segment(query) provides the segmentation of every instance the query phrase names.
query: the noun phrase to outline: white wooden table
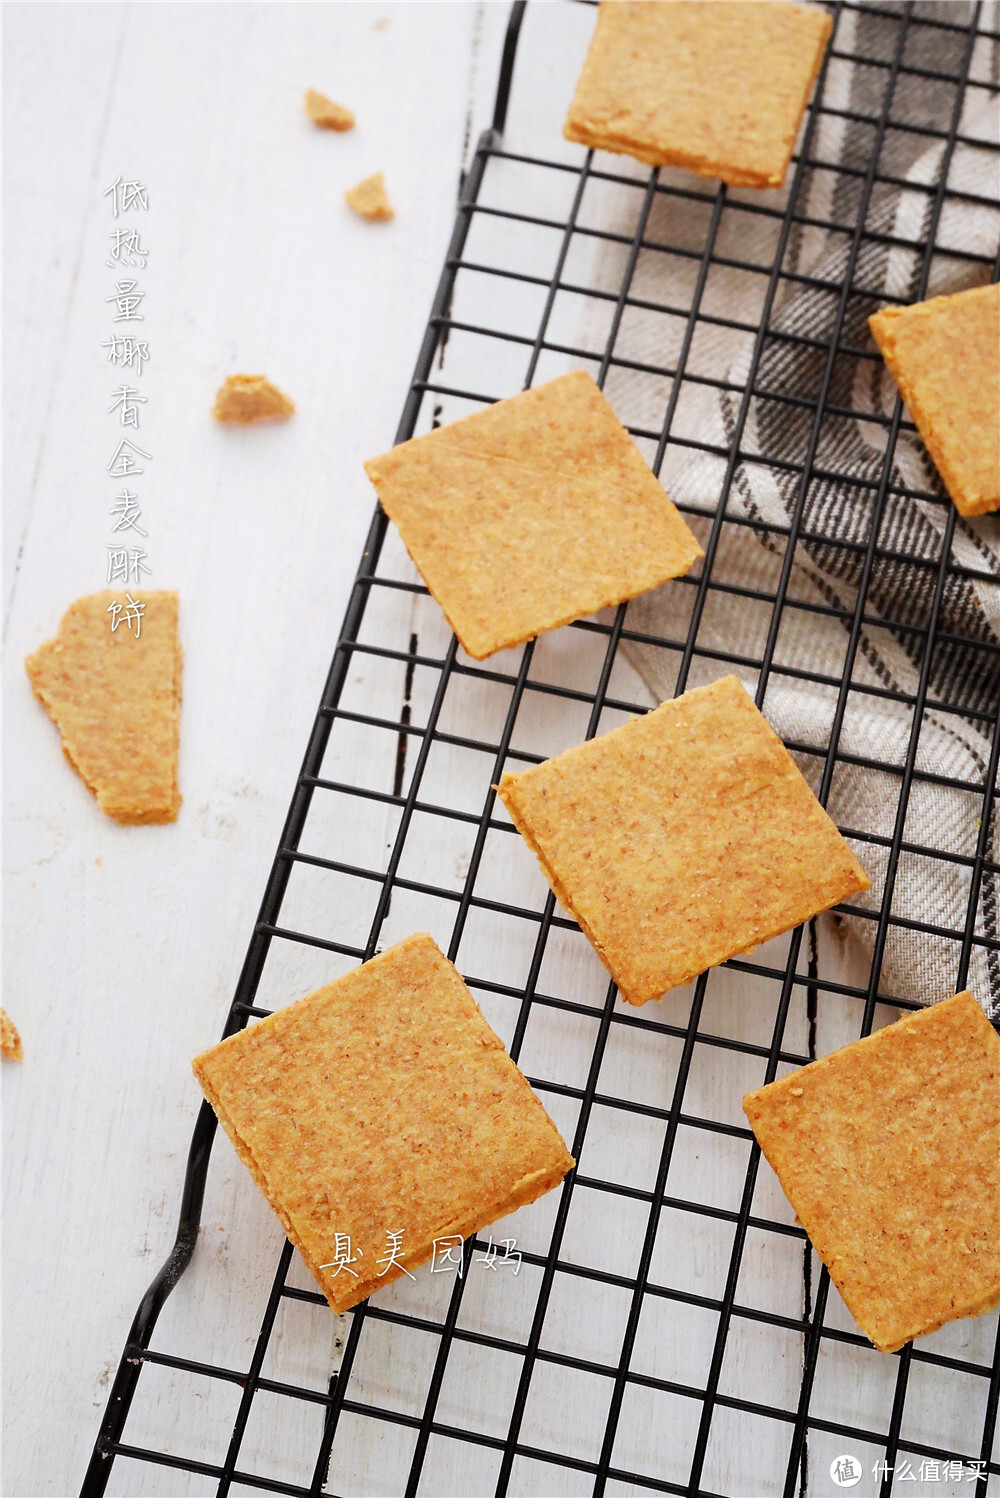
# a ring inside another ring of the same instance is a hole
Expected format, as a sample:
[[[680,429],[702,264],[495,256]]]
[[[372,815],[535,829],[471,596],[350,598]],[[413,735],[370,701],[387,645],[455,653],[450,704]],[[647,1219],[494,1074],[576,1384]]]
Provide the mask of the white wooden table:
[[[4,12],[5,219],[4,518],[6,1005],[23,1034],[24,1066],[4,1065],[6,1495],[69,1494],[77,1491],[134,1307],[173,1239],[184,1162],[199,1098],[189,1059],[220,1034],[375,503],[361,460],[390,446],[452,225],[463,152],[486,118],[507,7],[472,3],[10,5]],[[33,698],[23,665],[74,598],[105,586],[114,482],[103,470],[120,435],[107,409],[122,372],[104,362],[116,274],[106,266],[113,218],[103,190],[118,174],[147,184],[149,212],[133,214],[149,252],[141,332],[150,345],[137,443],[153,455],[140,489],[152,585],[179,588],[185,665],[180,778],[184,803],[176,826],[122,829],[109,821],[63,759],[56,730]],[[295,419],[273,429],[222,430],[207,414],[222,378],[236,370],[264,371],[296,400]],[[392,224],[365,224],[347,210],[342,191],[380,168],[397,212]],[[358,126],[347,136],[316,130],[304,116],[303,91],[312,85],[355,109]]]
[[[242,961],[369,522],[374,499],[361,462],[391,443],[453,220],[460,168],[491,110],[506,3],[13,5],[5,6],[6,303],[3,581],[6,727],[6,1004],[24,1036],[25,1063],[5,1068],[5,1498],[77,1492],[135,1305],[172,1244],[186,1152],[200,1098],[189,1059],[217,1038]],[[113,483],[103,469],[120,434],[107,408],[119,379],[99,346],[110,330],[109,185],[118,174],[147,185],[149,210],[133,217],[149,252],[141,333],[150,344],[137,442],[153,455],[140,488],[153,585],[179,587],[185,663],[180,820],[167,828],[118,828],[63,762],[56,731],[32,697],[22,665],[74,598],[104,586]],[[215,1145],[198,1255],[163,1312],[153,1345],[245,1368],[283,1236],[223,1139]],[[510,141],[572,156],[557,129],[587,40],[583,20],[563,47],[553,6],[535,5],[519,60]],[[220,1459],[239,1390],[147,1368],[134,1414],[154,1445]],[[373,1326],[351,1393],[419,1411],[426,1350]],[[318,1434],[316,1406],[290,1416],[258,1401],[244,1465],[306,1481]],[[267,1373],[323,1388],[344,1326],[304,1306],[277,1327]],[[234,370],[264,371],[296,400],[297,415],[282,427],[227,431],[208,417],[216,386]],[[335,1457],[335,1490],[385,1497],[398,1430],[359,1427]],[[706,1344],[698,1316],[680,1311],[639,1338],[648,1372],[698,1378]],[[735,1424],[714,1458],[711,1482],[725,1492],[772,1492],[779,1466],[765,1440],[748,1449]],[[544,1446],[572,1418],[585,1455],[599,1411],[557,1378],[533,1402],[524,1436]],[[547,1335],[607,1362],[618,1304],[611,1295],[558,1309]],[[848,1419],[891,1395],[892,1366],[874,1354],[823,1386],[825,1406]],[[801,1287],[801,1249],[781,1260],[755,1241],[748,1247],[747,1282],[761,1305],[793,1310]],[[261,1003],[285,1003],[341,970],[330,956],[304,947],[265,974]],[[499,1366],[444,1394],[440,1418],[498,1420],[510,1373]],[[538,1022],[525,1069],[573,1082],[587,1038]],[[756,1039],[768,1027],[774,996],[729,973],[712,980],[713,1017],[738,996],[738,1031]],[[751,1395],[763,1375],[770,1400],[795,1397],[796,1360],[763,1373],[749,1336],[726,1372],[732,1389]],[[124,1495],[213,1493],[207,1479],[123,1464],[109,1490]],[[362,224],[343,205],[343,188],[381,168],[398,216],[390,225]],[[457,1466],[432,1457],[423,1488],[432,1498],[492,1490],[472,1447]],[[623,1094],[660,1086],[647,1044],[621,1041],[609,1065]],[[358,129],[342,137],[313,129],[301,109],[309,85],[353,107]],[[722,1052],[718,1070],[696,1080],[717,1118],[755,1081]],[[435,604],[400,598],[387,607],[431,649],[448,640]],[[544,883],[517,839],[508,838],[495,875],[543,898]],[[550,1469],[522,1463],[511,1490],[537,1498],[585,1491]],[[398,682],[361,662],[349,685],[356,698],[398,711]],[[569,1253],[628,1256],[625,1224],[592,1222]],[[693,1152],[676,1166],[687,1184],[731,1191],[732,1166]],[[482,975],[515,961],[502,936],[484,931],[459,965]],[[656,1141],[618,1134],[613,1120],[593,1133],[593,1152],[633,1150],[640,1176]],[[567,959],[580,992],[599,1005],[606,976],[583,942]],[[707,1293],[717,1293],[718,1262],[679,1231],[675,1250]],[[925,1402],[937,1439],[964,1442],[961,1400],[941,1408],[931,1390]],[[554,715],[532,727],[556,749],[580,736],[575,717]],[[672,1431],[648,1437],[637,1405],[622,1428],[653,1462]],[[383,944],[435,918],[395,901]],[[853,1038],[850,1015],[822,1015],[819,1051]],[[384,1291],[385,1302],[434,1308],[437,1284]],[[538,651],[556,680],[578,668],[555,636]],[[419,847],[415,865],[447,862],[461,881],[463,848]],[[988,1345],[992,1320],[952,1332],[953,1351]],[[552,1202],[524,1221],[522,1243],[543,1245]],[[304,885],[290,906],[304,926],[326,897]],[[827,1493],[830,1456],[819,1443],[809,1491]],[[768,1212],[790,1213],[765,1169],[760,1192]],[[486,1015],[508,1039],[512,1012],[497,1002]],[[642,703],[643,685],[623,669],[618,690]],[[568,1135],[573,1113],[545,1099]],[[461,341],[447,355],[467,379]],[[851,968],[831,947],[825,970]],[[682,1022],[683,995],[662,1008]],[[804,1046],[803,1016],[789,1042]]]

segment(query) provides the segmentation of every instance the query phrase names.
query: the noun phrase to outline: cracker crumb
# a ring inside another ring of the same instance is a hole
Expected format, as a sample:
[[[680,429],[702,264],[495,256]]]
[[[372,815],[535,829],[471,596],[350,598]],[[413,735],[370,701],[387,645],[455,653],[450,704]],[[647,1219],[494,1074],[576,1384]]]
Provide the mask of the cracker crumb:
[[[121,824],[131,825],[175,822],[181,802],[177,781],[182,657],[178,634],[178,593],[164,589],[144,593],[135,601],[143,605],[137,635],[121,624],[112,632],[109,610],[117,595],[111,589],[76,600],[62,618],[57,637],[45,643],[25,662],[34,693],[59,729],[66,759],[96,797],[101,810]]]
[[[343,132],[351,130],[355,124],[355,116],[348,108],[333,101],[317,90],[309,89],[305,95],[305,107],[309,118],[322,128]]]
[[[360,216],[370,221],[386,221],[394,218],[394,212],[386,193],[383,173],[378,172],[361,181],[353,188],[346,191],[345,196],[348,205]]]
[[[19,1061],[23,1060],[23,1050],[20,1035],[4,1009],[0,1008],[0,1054],[5,1059]]]
[[[295,411],[294,403],[263,375],[236,374],[228,377],[217,392],[212,414],[218,421],[239,424],[249,424],[267,420],[285,420]]]

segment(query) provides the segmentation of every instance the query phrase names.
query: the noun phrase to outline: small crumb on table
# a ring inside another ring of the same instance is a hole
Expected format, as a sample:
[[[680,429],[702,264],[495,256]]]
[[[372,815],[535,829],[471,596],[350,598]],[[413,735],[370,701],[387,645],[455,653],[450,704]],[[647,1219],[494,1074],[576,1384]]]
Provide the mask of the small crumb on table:
[[[228,377],[217,393],[212,413],[218,421],[240,424],[249,424],[266,420],[285,420],[295,412],[294,403],[263,375],[237,374]]]
[[[345,192],[345,197],[348,204],[358,215],[370,221],[385,221],[394,218],[394,211],[390,203],[385,189],[384,176],[380,171],[361,181],[354,187]]]
[[[869,326],[885,361],[905,401],[932,460],[958,512],[965,517],[989,513],[1000,509],[1000,287],[996,283],[905,306],[888,307],[869,318]]]
[[[967,991],[908,1016],[745,1096],[742,1105],[763,1153],[839,1292],[863,1332],[880,1351],[891,1352],[955,1319],[981,1314],[1000,1302],[1000,1039],[972,995]]]
[[[19,1061],[23,1060],[23,1050],[19,1033],[4,1009],[0,1008],[0,1054],[5,1059]]]
[[[348,108],[333,101],[323,94],[313,89],[308,89],[305,95],[305,105],[308,116],[320,127],[340,132],[350,131],[355,125],[355,116]]]

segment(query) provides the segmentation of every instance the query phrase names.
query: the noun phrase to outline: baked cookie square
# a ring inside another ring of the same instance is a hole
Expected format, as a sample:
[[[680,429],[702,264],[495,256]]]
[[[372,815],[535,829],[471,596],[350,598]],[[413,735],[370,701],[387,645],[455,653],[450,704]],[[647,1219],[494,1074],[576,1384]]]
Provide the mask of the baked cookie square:
[[[76,600],[62,618],[57,635],[26,659],[26,669],[35,695],[59,728],[65,757],[96,797],[100,809],[121,824],[140,824],[174,822],[179,810],[178,767],[182,655],[178,634],[178,593],[167,590],[144,591],[137,599],[108,590]]]
[[[903,307],[888,307],[870,318],[868,324],[957,511],[967,517],[1000,509],[1000,285],[993,284]]]
[[[747,952],[871,884],[865,873],[776,736],[735,676],[692,690],[644,716],[517,775],[505,774],[498,791],[518,829],[535,852],[553,891],[590,940],[629,1004],[642,1004],[736,954]]]
[[[1000,1301],[1000,1038],[968,991],[907,1017],[744,1097],[743,1107],[764,1154],[833,1281],[862,1331],[880,1351],[890,1352],[952,1320],[981,1313]]]
[[[387,515],[397,526],[408,551],[467,653],[476,660],[643,592],[688,571],[702,550],[593,380],[583,371],[575,371],[403,444],[364,465]]]
[[[574,1163],[543,1107],[483,1016],[461,977],[428,935],[412,936],[348,974],[196,1057],[193,1070],[224,1128],[336,1312],[344,1310],[433,1257],[436,1240],[460,1240],[552,1189]]]
[[[824,10],[783,0],[601,0],[595,31],[564,129],[565,137],[591,147],[629,155],[653,165],[675,165],[735,185],[779,188],[783,183],[805,107],[820,68],[833,23]]]

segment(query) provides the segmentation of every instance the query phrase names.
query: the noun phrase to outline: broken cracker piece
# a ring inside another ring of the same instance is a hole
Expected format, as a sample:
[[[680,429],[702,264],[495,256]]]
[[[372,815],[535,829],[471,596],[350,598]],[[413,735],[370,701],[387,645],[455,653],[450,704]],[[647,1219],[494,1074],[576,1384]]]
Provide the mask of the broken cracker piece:
[[[980,1314],[1000,1302],[1000,1039],[972,995],[967,991],[911,1015],[745,1096],[742,1106],[766,1158],[858,1326],[880,1351],[890,1352],[954,1319]]]
[[[870,329],[956,509],[965,517],[1000,509],[1000,284],[996,283],[910,305],[886,308],[869,319]]]
[[[4,1009],[0,1008],[0,1054],[6,1059],[18,1061],[23,1060],[23,1050],[20,1035]]]
[[[398,528],[409,553],[467,653],[477,660],[636,595],[687,572],[702,552],[694,536],[592,378],[579,369],[402,444],[364,465],[386,513]]]
[[[340,1313],[432,1257],[436,1240],[459,1241],[554,1188],[574,1162],[545,1110],[483,1016],[463,979],[427,934],[406,939],[337,980],[220,1043],[193,1060],[194,1072],[230,1138],[335,1311]],[[389,1234],[401,1240],[395,1261],[387,1264]]]
[[[287,397],[263,375],[237,374],[228,377],[218,391],[212,413],[219,422],[247,424],[268,420],[283,420],[291,416],[295,409],[293,402]]]
[[[565,138],[596,148],[629,155],[653,165],[675,165],[735,185],[776,188],[783,183],[805,106],[821,65],[833,21],[821,8],[782,0],[601,0],[595,30],[564,129]]]
[[[331,100],[323,94],[313,89],[308,89],[305,96],[305,105],[308,116],[319,126],[339,132],[347,132],[355,126],[355,117],[349,109]]]
[[[752,949],[870,885],[868,877],[777,737],[737,679],[730,676],[694,689],[623,726],[500,782],[499,793],[516,826],[537,856],[556,897],[576,919],[630,1004],[644,1004],[729,958]]]
[[[346,191],[345,196],[348,205],[360,216],[370,221],[386,221],[394,218],[394,212],[386,193],[383,173],[378,172],[360,182],[353,188]]]
[[[160,589],[142,594],[136,634],[120,619],[113,631],[111,607],[118,597],[111,589],[76,600],[62,617],[58,634],[26,659],[26,669],[35,694],[60,730],[64,755],[96,797],[101,810],[123,825],[174,822],[182,800],[177,785],[182,655],[178,634],[178,593]]]

